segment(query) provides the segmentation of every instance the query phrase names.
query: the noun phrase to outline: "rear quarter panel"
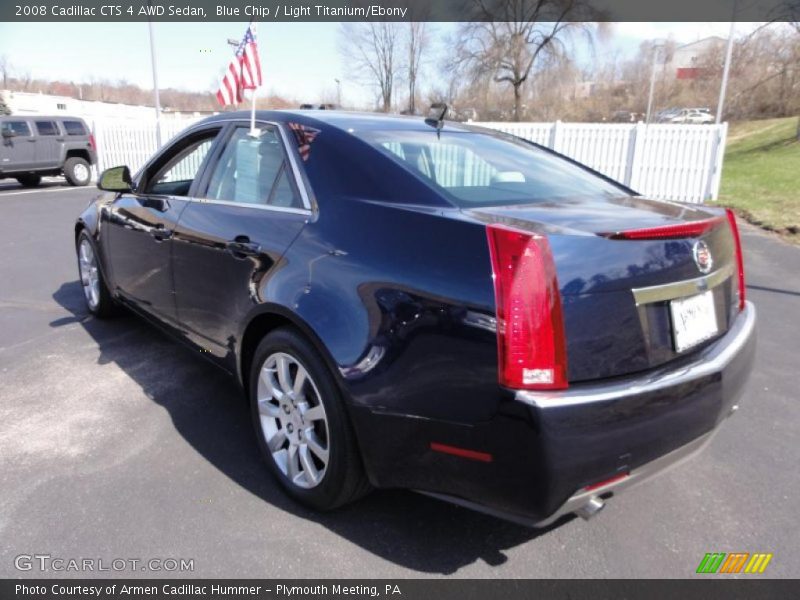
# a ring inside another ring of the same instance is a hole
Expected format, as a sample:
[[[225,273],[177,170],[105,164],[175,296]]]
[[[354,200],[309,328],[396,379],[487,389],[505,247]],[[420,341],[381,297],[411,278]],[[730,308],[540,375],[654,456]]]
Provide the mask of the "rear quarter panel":
[[[288,307],[314,331],[331,356],[353,405],[378,411],[461,422],[486,420],[495,413],[501,392],[497,385],[495,333],[480,326],[482,316],[494,316],[493,286],[485,229],[474,223],[447,217],[453,210],[390,205],[337,196],[321,207],[318,219],[308,224],[283,258],[283,269],[270,280],[272,302]]]

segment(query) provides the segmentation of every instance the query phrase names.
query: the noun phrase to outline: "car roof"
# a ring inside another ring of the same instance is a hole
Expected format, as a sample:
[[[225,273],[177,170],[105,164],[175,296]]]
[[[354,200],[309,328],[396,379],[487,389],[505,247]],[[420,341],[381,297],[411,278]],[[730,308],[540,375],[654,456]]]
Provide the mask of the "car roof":
[[[257,119],[285,122],[290,121],[294,118],[301,118],[306,121],[311,120],[323,126],[328,126],[343,130],[351,133],[355,131],[384,131],[388,130],[403,131],[431,131],[431,126],[426,124],[423,117],[415,116],[392,115],[381,113],[356,112],[336,110],[288,110],[262,111],[258,110],[255,115]],[[201,123],[211,123],[217,121],[234,120],[250,120],[250,111],[222,112],[206,119]],[[444,131],[473,132],[473,128],[454,121],[445,121]]]
[[[33,119],[40,120],[67,120],[85,122],[82,117],[76,117],[65,115],[59,115],[27,114],[24,115],[16,114],[10,115],[0,115],[0,119],[5,120]]]

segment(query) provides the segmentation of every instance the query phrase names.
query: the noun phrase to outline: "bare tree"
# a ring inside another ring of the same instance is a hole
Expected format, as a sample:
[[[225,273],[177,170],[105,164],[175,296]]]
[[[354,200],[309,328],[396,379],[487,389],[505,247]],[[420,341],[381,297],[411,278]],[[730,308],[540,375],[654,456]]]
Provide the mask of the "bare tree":
[[[2,77],[3,89],[8,89],[11,68],[10,63],[6,55],[2,55],[0,58],[0,74]]]
[[[589,23],[569,21],[584,19],[591,15],[592,11],[586,0],[473,0],[476,14],[472,22],[461,24],[454,68],[465,67],[476,77],[490,75],[496,83],[507,83],[512,87],[514,96],[514,120],[519,121],[522,113],[522,86],[529,78],[537,61],[548,54],[556,55],[565,52],[567,39],[572,32],[582,31],[592,40],[592,27]]]
[[[343,23],[341,30],[341,53],[351,72],[356,74],[365,73],[367,81],[378,88],[382,110],[387,113],[391,110],[395,84],[399,74],[401,62],[400,55],[400,29],[398,23],[388,22],[370,22],[368,23]]]
[[[407,37],[407,79],[409,96],[408,103],[408,110],[409,114],[416,114],[417,81],[423,56],[428,44],[428,37],[426,29],[426,24],[423,22],[410,22]]]

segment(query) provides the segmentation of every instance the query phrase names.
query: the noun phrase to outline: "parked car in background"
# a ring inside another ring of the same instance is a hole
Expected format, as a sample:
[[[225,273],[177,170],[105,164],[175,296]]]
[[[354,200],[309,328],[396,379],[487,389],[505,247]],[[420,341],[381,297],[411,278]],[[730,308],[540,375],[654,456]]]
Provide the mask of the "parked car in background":
[[[318,104],[304,103],[306,104],[301,104],[299,108],[302,110],[336,110],[339,108],[335,104],[327,103]]]
[[[35,115],[31,116],[0,116],[0,132],[2,136],[0,143],[0,178],[15,177],[23,186],[30,187],[40,184],[42,176],[63,175],[69,184],[75,186],[85,186],[91,181],[91,168],[96,162],[97,157],[95,141],[87,125],[82,119],[73,117]]]
[[[682,109],[675,113],[669,113],[662,118],[662,122],[690,124],[711,124],[715,122],[715,116],[711,113],[709,109],[693,108]]]
[[[624,111],[617,111],[612,114],[610,121],[614,122],[623,123],[633,123],[638,121],[639,117],[638,113],[622,110]]]
[[[247,112],[224,113],[197,123],[169,142],[134,176],[123,166],[104,171],[97,186],[104,191],[79,217],[73,228],[80,278],[89,312],[102,318],[122,304],[151,320],[238,379],[248,400],[261,454],[279,483],[296,500],[317,509],[332,509],[377,488],[408,488],[529,525],[544,525],[570,512],[592,517],[611,495],[699,451],[734,410],[755,358],[755,309],[745,298],[743,256],[734,214],[717,208],[651,200],[543,147],[499,132],[441,119],[327,111],[257,111],[255,135]],[[706,485],[689,471],[683,472],[685,487]]]

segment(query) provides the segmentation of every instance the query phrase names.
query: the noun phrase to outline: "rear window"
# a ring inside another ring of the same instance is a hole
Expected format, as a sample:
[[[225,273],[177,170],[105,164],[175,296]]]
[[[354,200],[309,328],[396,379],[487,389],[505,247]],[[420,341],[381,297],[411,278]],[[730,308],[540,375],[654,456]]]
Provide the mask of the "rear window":
[[[64,120],[63,123],[64,128],[68,135],[73,135],[78,136],[83,135],[87,135],[86,129],[83,123],[79,121],[72,121]]]
[[[55,122],[49,121],[35,121],[36,128],[39,135],[45,136],[49,136],[58,135],[58,130]]]
[[[432,128],[431,131],[366,131],[357,135],[444,193],[453,204],[463,207],[520,204],[585,196],[608,195],[618,196],[625,193],[620,187],[540,148],[509,137],[473,132],[442,132],[439,137]]]

